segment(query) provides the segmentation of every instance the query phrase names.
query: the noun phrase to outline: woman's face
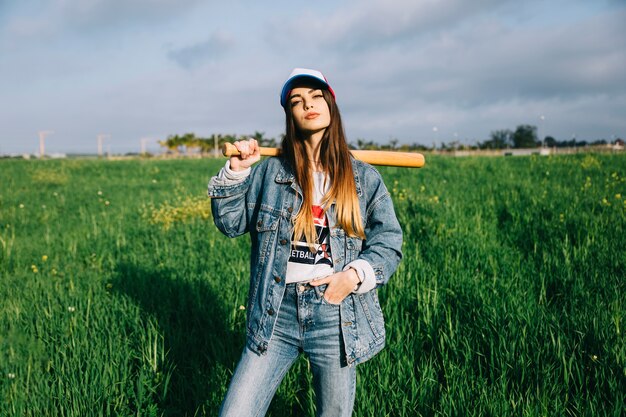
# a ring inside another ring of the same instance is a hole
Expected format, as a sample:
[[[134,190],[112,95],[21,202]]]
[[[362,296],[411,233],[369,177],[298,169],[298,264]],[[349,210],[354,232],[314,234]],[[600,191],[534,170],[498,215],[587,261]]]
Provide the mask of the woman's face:
[[[294,122],[299,131],[303,133],[310,134],[325,130],[330,124],[331,119],[329,106],[323,96],[321,89],[306,87],[297,87],[292,90],[290,94],[289,101]]]

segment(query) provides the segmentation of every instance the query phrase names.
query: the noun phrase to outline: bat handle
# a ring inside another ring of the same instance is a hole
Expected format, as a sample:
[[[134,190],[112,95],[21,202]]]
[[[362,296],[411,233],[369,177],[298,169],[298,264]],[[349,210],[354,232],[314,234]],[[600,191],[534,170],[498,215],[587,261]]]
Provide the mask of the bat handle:
[[[222,152],[223,156],[228,157],[239,155],[239,151],[237,149],[232,143],[226,142],[222,145]]]
[[[226,157],[237,156],[240,154],[236,147],[232,143],[226,142],[222,146],[222,154]],[[280,154],[280,148],[259,147],[261,156],[276,156]]]

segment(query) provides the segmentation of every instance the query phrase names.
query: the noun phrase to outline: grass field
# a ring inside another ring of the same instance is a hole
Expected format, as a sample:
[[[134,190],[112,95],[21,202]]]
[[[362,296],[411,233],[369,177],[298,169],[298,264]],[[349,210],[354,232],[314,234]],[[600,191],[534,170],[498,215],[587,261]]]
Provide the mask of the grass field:
[[[379,291],[387,326],[387,349],[359,368],[355,416],[625,416],[626,379],[625,309],[626,299],[626,155],[583,155],[550,157],[469,158],[429,157],[424,169],[380,168],[393,198],[405,235],[404,260],[388,285]],[[223,162],[214,160],[124,161],[84,160],[0,161],[0,416],[214,416],[218,408],[243,345],[249,238],[227,239],[213,225],[205,192],[208,180]],[[306,360],[301,359],[287,376],[270,408],[270,416],[312,415],[314,407]]]

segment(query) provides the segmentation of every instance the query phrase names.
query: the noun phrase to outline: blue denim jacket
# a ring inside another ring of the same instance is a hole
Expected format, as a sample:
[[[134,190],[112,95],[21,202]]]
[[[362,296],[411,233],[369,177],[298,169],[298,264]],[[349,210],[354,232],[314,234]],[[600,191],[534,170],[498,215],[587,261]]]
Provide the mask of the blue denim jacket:
[[[302,192],[287,162],[281,157],[271,157],[262,161],[252,168],[251,174],[242,182],[227,185],[213,176],[208,187],[208,194],[212,199],[212,210],[215,224],[221,232],[230,237],[236,237],[249,231],[251,240],[250,281],[247,310],[247,345],[255,352],[262,355],[271,341],[274,325],[285,289],[285,276],[290,252],[294,218],[302,204]],[[391,198],[378,171],[366,163],[353,159],[352,163],[366,239],[347,236],[344,230],[335,225],[334,204],[327,210],[331,237],[330,242],[335,272],[343,271],[345,265],[357,259],[367,260],[375,272],[377,286],[385,284],[396,269],[401,258],[402,232],[395,214]],[[361,363],[372,357],[383,348],[385,341],[384,321],[376,290],[361,293],[352,293],[341,302],[340,311],[345,360],[350,365]]]

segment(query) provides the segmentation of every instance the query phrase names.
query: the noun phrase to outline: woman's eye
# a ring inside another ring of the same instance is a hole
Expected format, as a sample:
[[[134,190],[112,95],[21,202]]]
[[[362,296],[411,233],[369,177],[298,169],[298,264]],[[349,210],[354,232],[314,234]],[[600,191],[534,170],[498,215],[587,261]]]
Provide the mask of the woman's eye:
[[[292,101],[291,102],[291,107],[294,107],[300,103],[302,101],[296,100]]]

